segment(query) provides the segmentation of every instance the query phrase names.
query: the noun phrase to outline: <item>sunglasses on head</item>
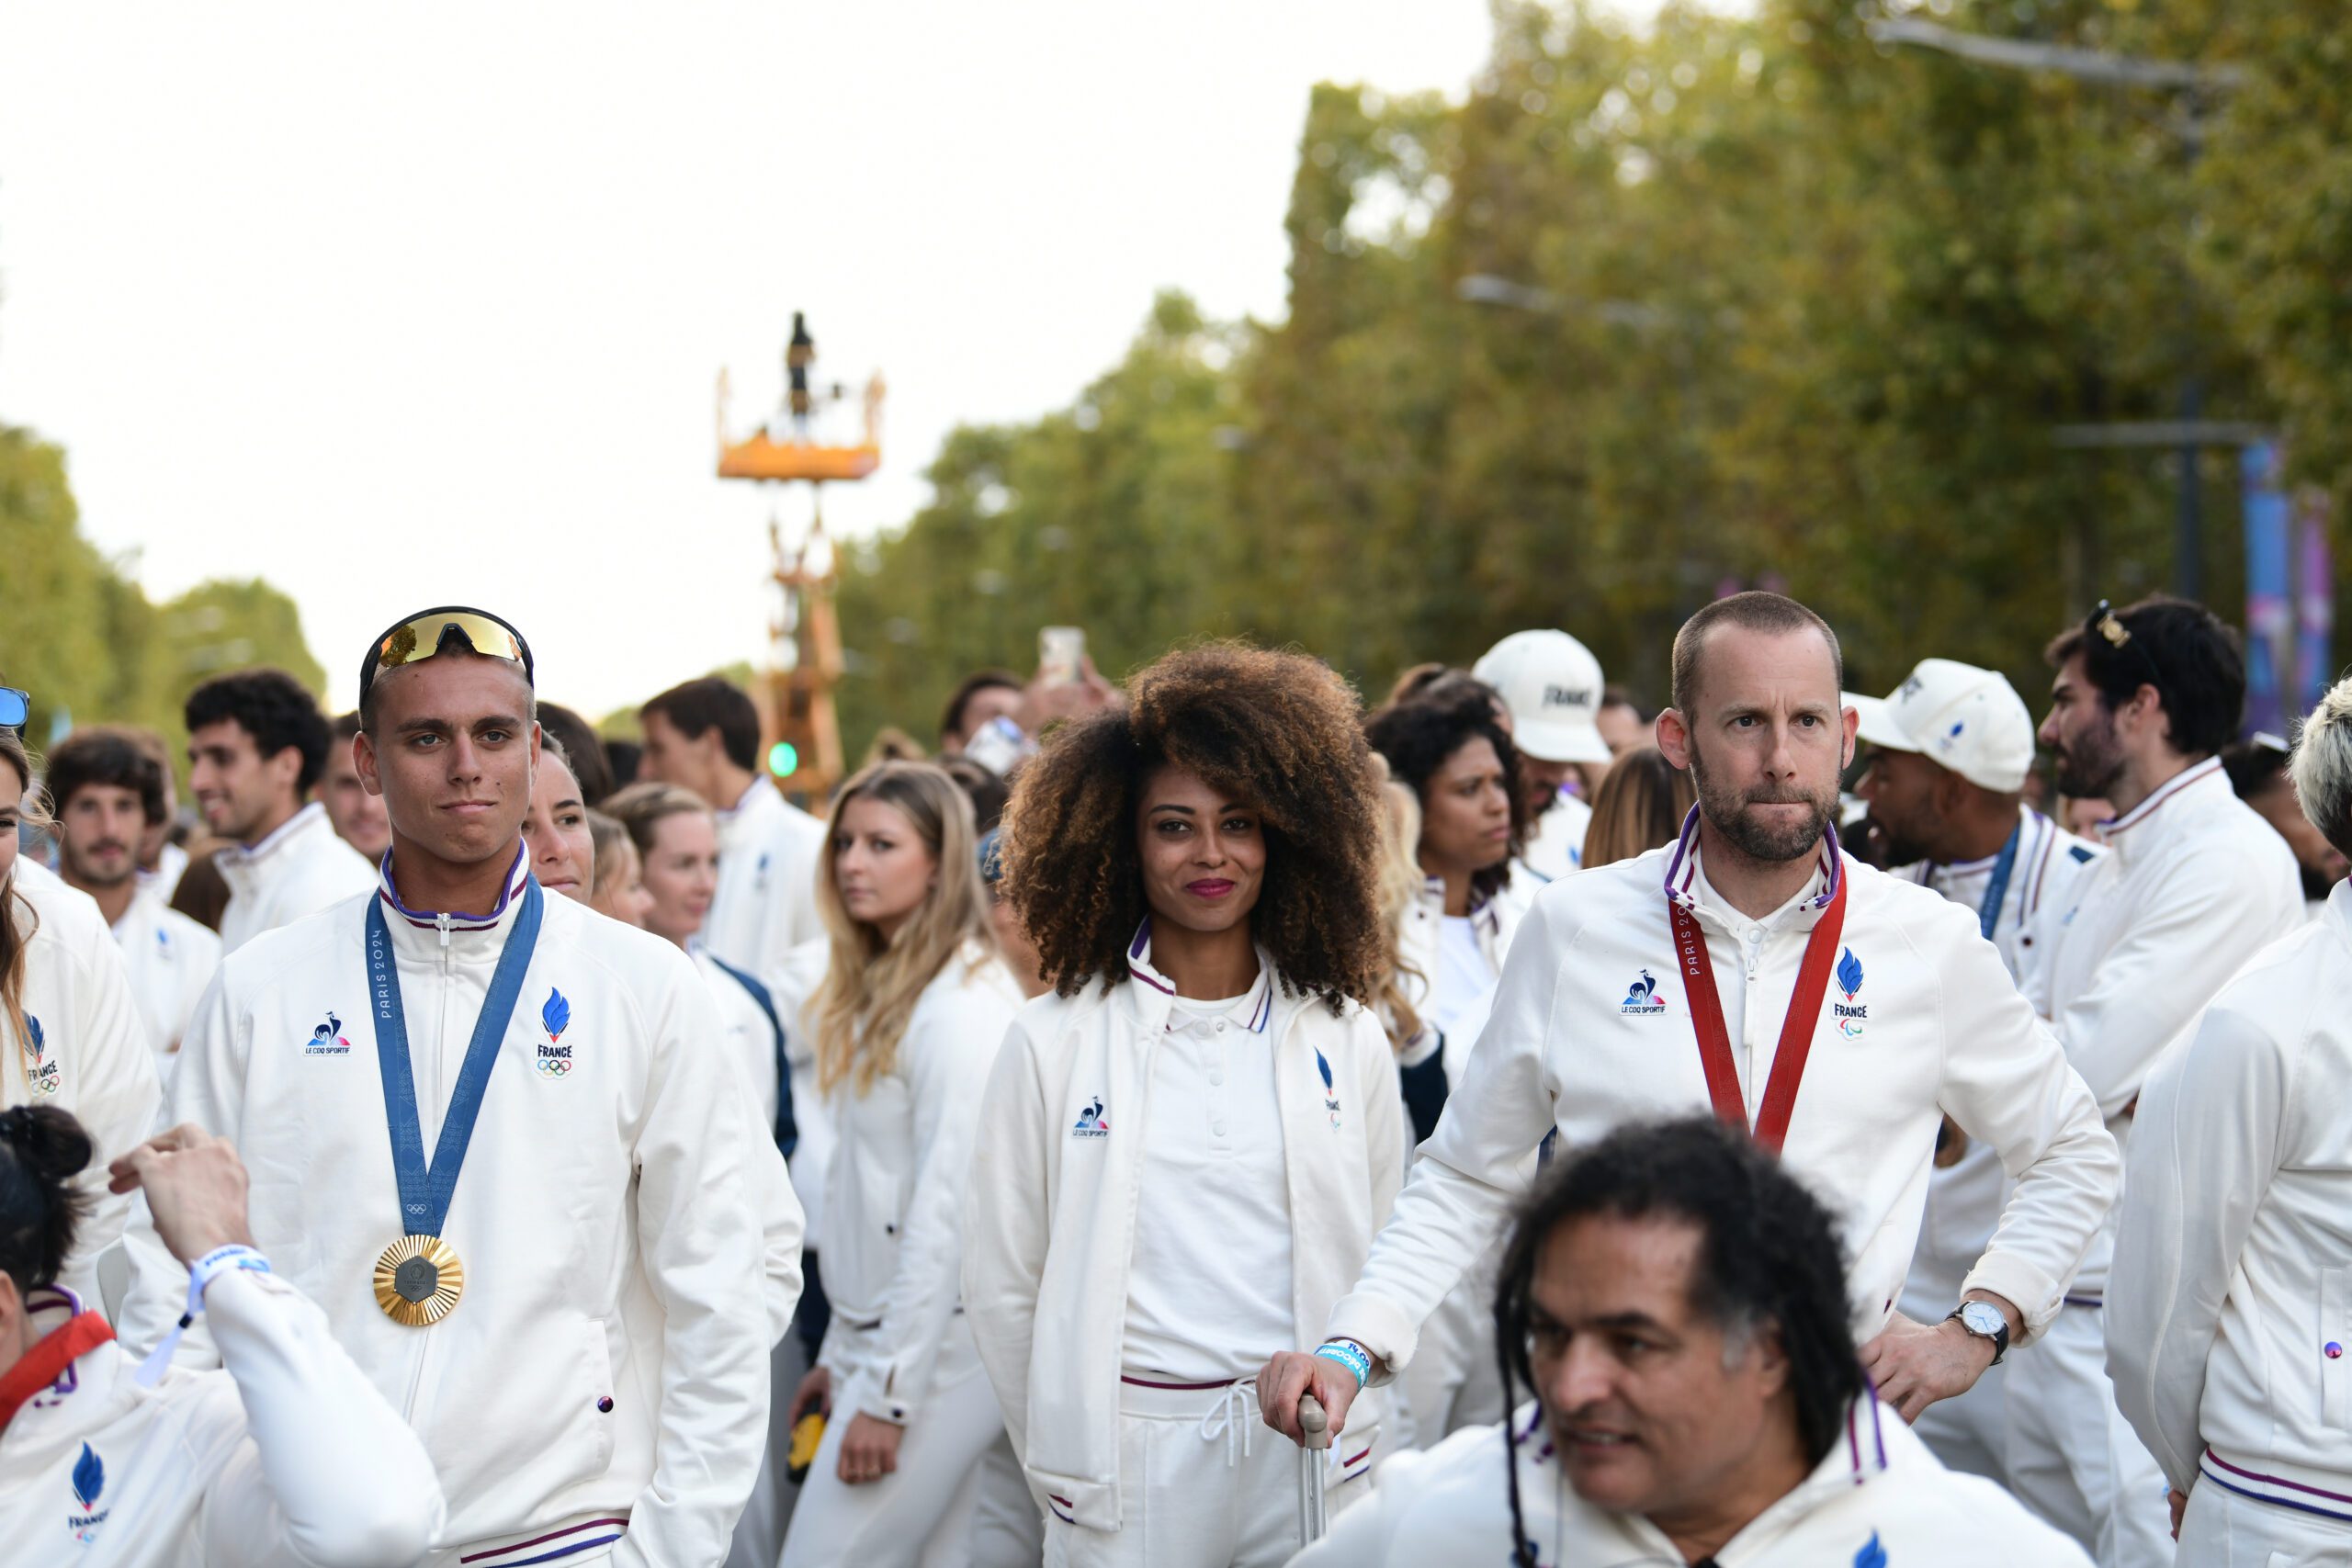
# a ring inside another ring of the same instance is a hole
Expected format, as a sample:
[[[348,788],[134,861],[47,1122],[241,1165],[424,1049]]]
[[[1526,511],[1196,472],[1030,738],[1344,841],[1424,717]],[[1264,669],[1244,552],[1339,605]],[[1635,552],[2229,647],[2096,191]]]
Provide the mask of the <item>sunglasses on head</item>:
[[[2109,600],[2102,598],[2086,623],[2086,632],[2101,637],[2111,647],[2119,650],[2128,648],[2132,649],[2150,683],[2162,690],[2164,686],[2162,676],[2147,649],[2134,639],[2132,633],[2113,609]]]
[[[26,723],[29,709],[29,692],[21,689],[0,687],[0,728],[20,728]]]
[[[363,705],[378,673],[436,657],[454,642],[474,654],[519,662],[527,683],[534,681],[533,659],[525,638],[504,620],[489,613],[462,606],[443,606],[423,612],[395,624],[372,643],[363,665],[358,694]]]

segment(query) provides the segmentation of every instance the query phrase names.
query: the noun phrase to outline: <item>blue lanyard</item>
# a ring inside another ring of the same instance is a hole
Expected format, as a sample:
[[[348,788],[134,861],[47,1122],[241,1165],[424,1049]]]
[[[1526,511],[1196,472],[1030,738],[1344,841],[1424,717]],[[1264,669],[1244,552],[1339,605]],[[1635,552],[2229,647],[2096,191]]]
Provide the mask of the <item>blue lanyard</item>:
[[[1980,908],[1980,925],[1982,935],[1990,942],[1998,924],[2000,912],[2012,874],[2019,846],[2023,822],[2012,829],[1993,867],[1987,889]]]
[[[369,900],[366,929],[370,990],[374,1010],[379,1062],[405,1235],[440,1236],[487,1085],[514,1008],[541,924],[542,895],[535,877],[527,881],[522,906],[490,982],[430,1163],[426,1166],[399,981],[379,897]]]

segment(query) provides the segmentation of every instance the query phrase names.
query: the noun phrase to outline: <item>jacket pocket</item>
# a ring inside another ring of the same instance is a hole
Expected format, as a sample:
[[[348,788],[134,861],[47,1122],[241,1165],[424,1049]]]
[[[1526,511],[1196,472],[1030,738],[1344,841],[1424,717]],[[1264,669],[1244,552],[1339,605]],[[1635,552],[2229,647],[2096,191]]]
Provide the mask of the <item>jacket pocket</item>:
[[[2323,1421],[2328,1427],[2342,1431],[2352,1426],[2352,1360],[2344,1351],[2352,1338],[2352,1269],[2336,1268],[2321,1270],[2319,1341]]]

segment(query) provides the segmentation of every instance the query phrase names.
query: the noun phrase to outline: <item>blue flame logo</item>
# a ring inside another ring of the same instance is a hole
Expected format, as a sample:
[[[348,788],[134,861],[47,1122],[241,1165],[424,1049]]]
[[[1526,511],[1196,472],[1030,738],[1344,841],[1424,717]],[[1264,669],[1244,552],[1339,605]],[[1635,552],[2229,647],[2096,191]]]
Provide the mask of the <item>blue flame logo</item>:
[[[72,1472],[72,1484],[74,1494],[85,1511],[95,1506],[102,1492],[105,1481],[105,1471],[101,1460],[85,1441]]]
[[[551,1041],[558,1041],[571,1019],[570,1005],[558,990],[551,988],[549,996],[541,1011],[541,1019]]]
[[[1849,1002],[1856,995],[1863,984],[1864,975],[1862,967],[1850,950],[1846,948],[1836,969],[1836,978]]]
[[[1873,1531],[1872,1537],[1857,1551],[1853,1559],[1853,1568],[1886,1568],[1888,1558],[1877,1533]]]
[[[1318,1068],[1327,1094],[1332,1092],[1334,1081],[1331,1068],[1321,1052],[1317,1048],[1317,1056]]]
[[[42,1027],[37,1017],[27,1013],[26,1018],[32,1055],[37,1062],[40,1059],[44,1052],[45,1037]]]

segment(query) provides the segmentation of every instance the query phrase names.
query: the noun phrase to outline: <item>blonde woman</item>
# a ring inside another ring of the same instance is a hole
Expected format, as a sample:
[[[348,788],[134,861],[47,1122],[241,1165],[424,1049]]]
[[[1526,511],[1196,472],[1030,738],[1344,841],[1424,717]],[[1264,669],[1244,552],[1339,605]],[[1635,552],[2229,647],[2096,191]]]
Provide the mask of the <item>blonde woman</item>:
[[[105,1164],[131,1151],[150,1131],[161,1096],[161,1084],[120,952],[96,903],[19,853],[21,822],[41,819],[30,795],[32,762],[14,730],[0,728],[0,1109],[27,1104],[71,1111],[97,1147],[97,1156],[72,1183],[90,1207],[53,1281],[82,1305],[97,1307],[96,1258],[121,1236],[130,1199],[107,1192]]]
[[[1425,879],[1418,857],[1422,818],[1419,796],[1411,787],[1389,778],[1385,758],[1372,752],[1384,807],[1377,888],[1382,926],[1387,940],[1387,961],[1375,1008],[1397,1056],[1401,1090],[1416,1146],[1433,1132],[1448,1094],[1442,1055],[1443,1034],[1424,1013],[1429,993],[1429,977],[1410,956],[1408,929],[1425,896]]]
[[[1654,744],[1628,749],[1612,766],[1595,796],[1584,842],[1581,865],[1588,870],[1631,859],[1676,840],[1697,795],[1690,773],[1674,768]]]
[[[989,943],[970,803],[947,773],[928,762],[883,761],[854,776],[834,801],[817,896],[831,942],[829,972],[808,1006],[821,1086],[838,1140],[826,1186],[825,1279],[833,1311],[820,1356],[793,1402],[792,1421],[808,1408],[830,1408],[828,1426],[786,1537],[783,1568],[855,1563],[875,1568],[962,1561],[978,1465],[1003,1426],[959,1304],[959,1203],[968,1178],[983,1088],[1023,995]]]
[[[593,908],[623,923],[643,929],[650,897],[644,888],[641,860],[627,829],[617,819],[592,807],[584,814],[593,844],[594,878],[588,902]]]

